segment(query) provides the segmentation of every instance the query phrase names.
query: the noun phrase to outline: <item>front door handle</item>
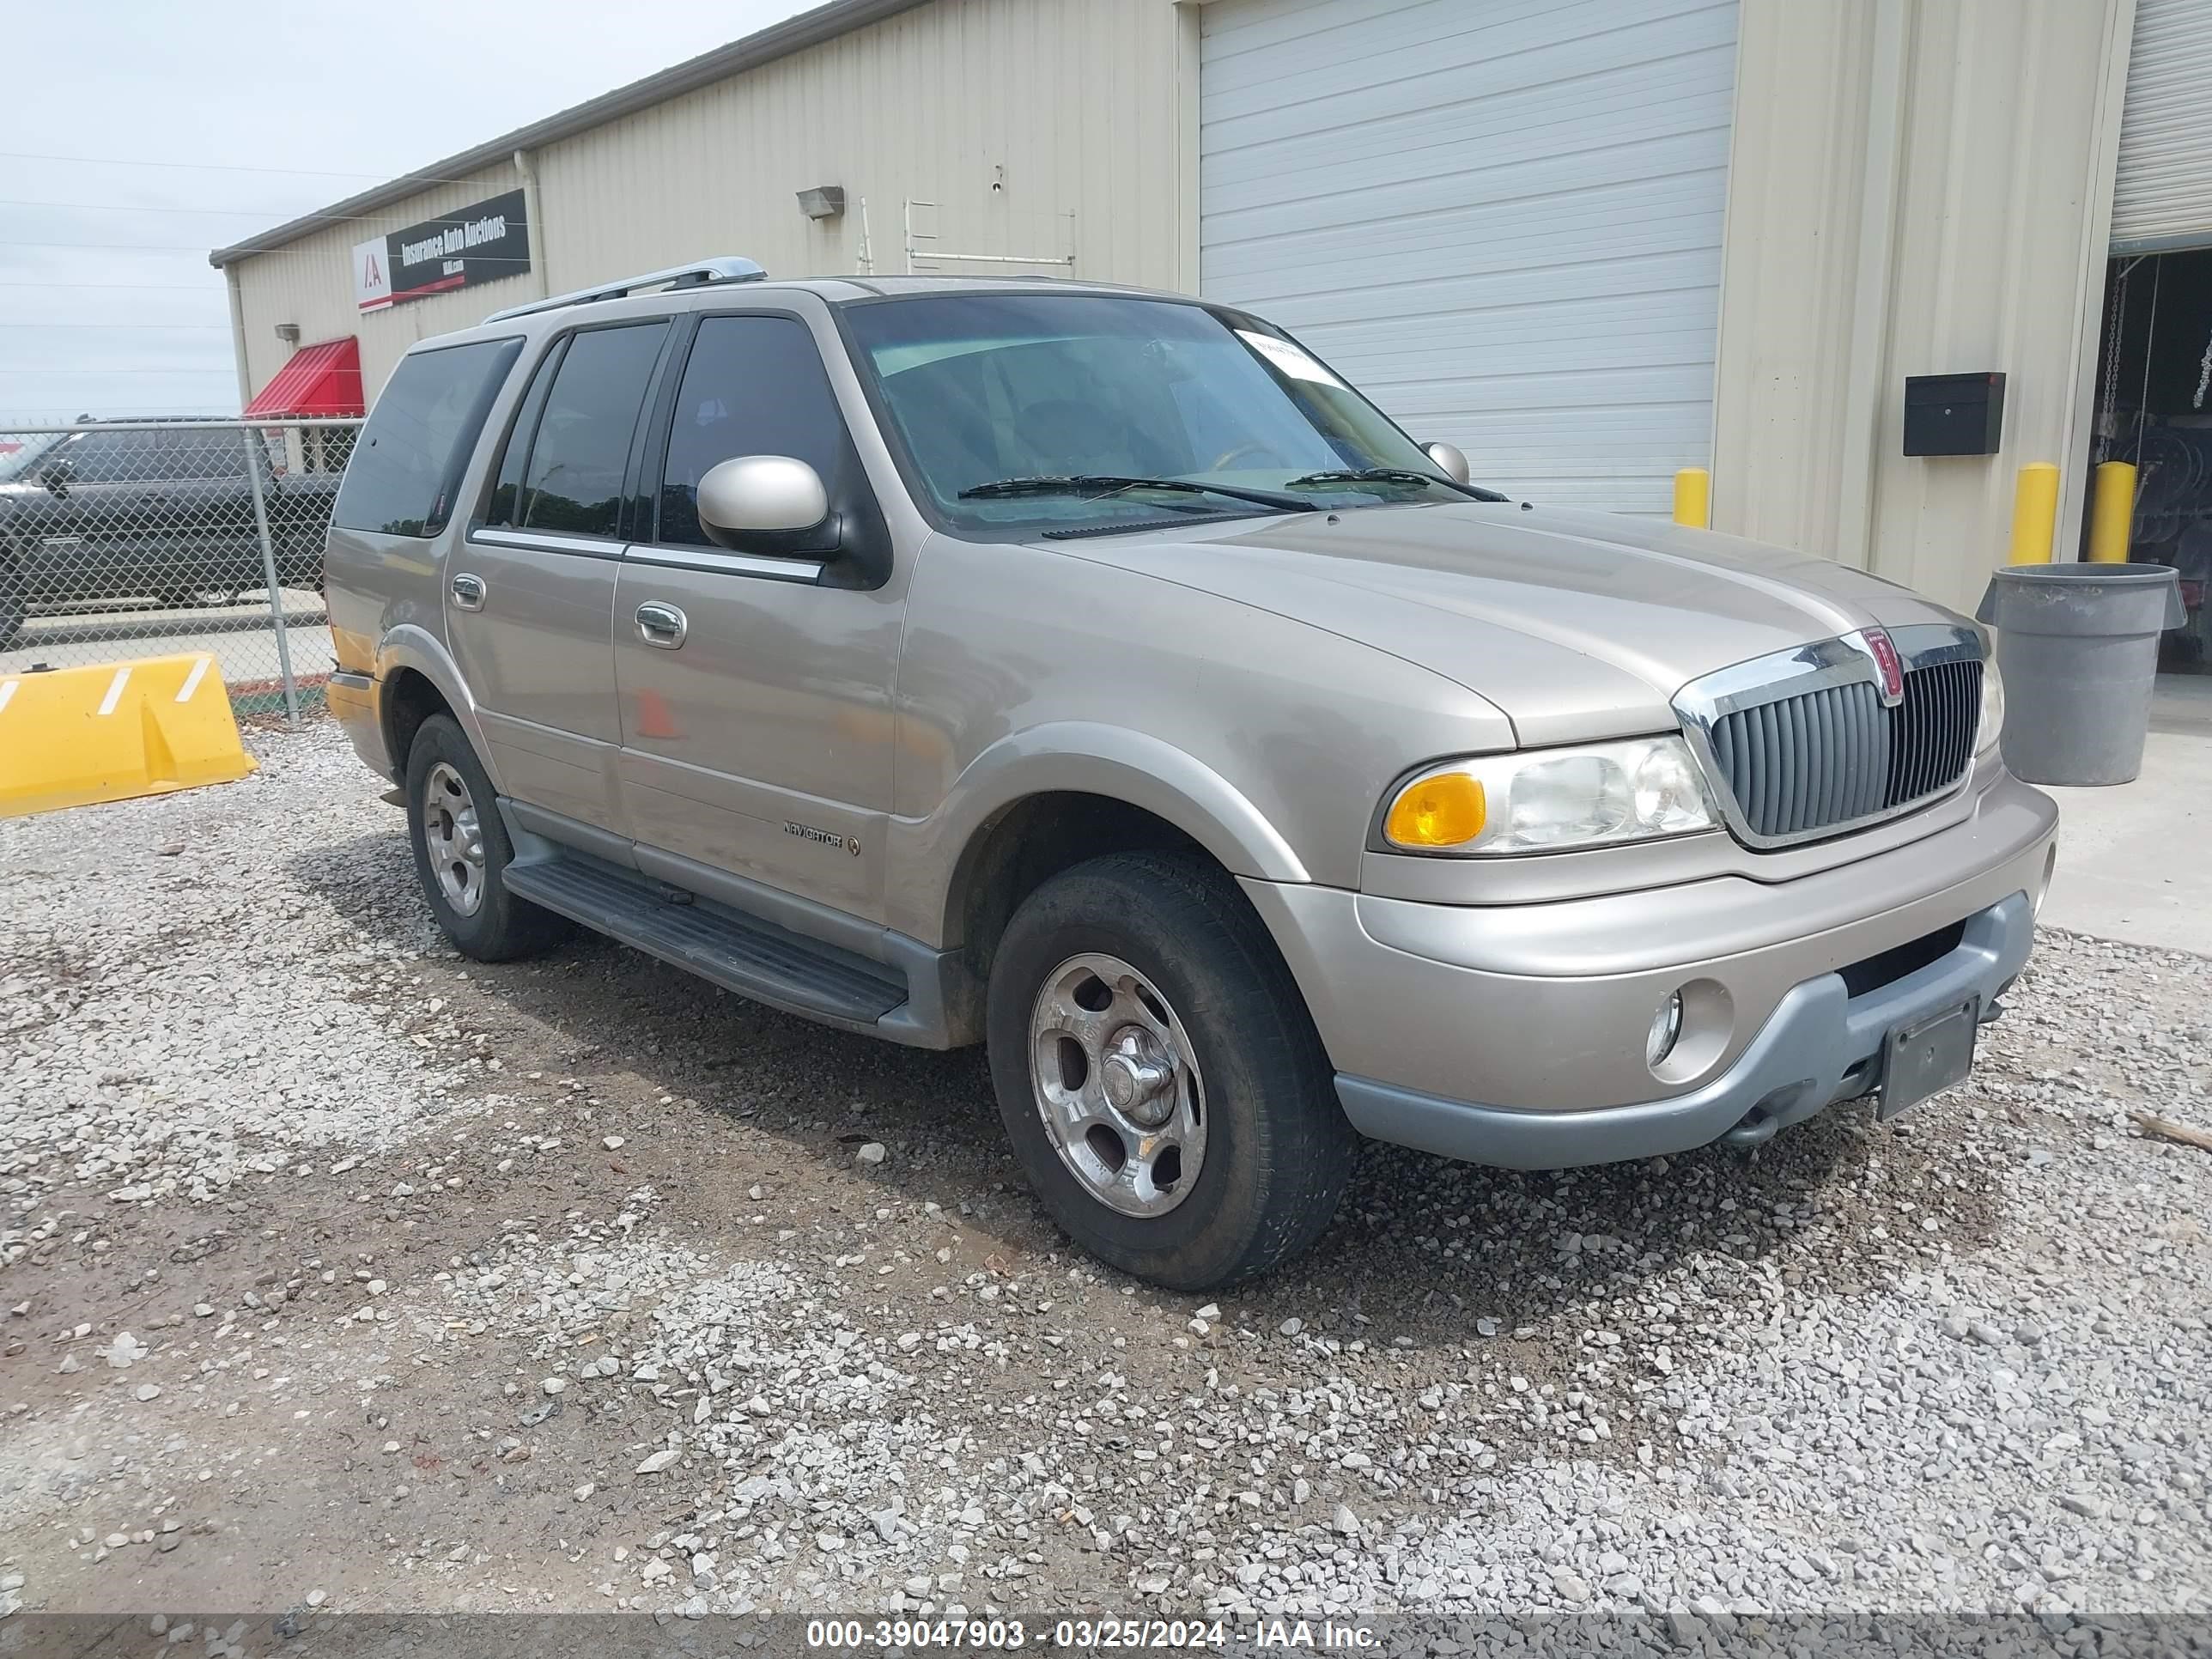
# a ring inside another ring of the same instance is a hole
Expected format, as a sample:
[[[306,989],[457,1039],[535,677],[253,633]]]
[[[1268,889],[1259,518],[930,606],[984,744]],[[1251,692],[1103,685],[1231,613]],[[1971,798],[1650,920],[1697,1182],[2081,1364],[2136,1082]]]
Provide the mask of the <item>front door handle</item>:
[[[635,612],[635,620],[641,638],[647,646],[674,651],[682,646],[688,634],[688,620],[683,611],[674,605],[659,602],[648,602],[639,606]]]
[[[450,589],[454,605],[458,609],[471,611],[482,611],[486,595],[486,585],[481,578],[472,574],[459,573],[451,578]]]

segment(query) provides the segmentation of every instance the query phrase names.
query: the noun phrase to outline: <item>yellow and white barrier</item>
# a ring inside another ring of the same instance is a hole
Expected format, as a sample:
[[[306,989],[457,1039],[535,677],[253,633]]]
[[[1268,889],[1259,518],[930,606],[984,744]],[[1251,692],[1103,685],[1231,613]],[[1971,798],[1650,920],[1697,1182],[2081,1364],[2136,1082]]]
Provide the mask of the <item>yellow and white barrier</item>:
[[[233,781],[256,769],[244,751],[220,671],[209,653],[192,653],[40,672],[0,672],[0,817],[10,817]]]

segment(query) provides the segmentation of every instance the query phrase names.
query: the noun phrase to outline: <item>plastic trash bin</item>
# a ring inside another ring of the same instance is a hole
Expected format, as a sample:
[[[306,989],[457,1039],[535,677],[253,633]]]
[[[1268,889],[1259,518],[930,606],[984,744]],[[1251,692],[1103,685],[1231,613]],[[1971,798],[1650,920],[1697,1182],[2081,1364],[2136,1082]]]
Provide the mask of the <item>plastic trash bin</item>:
[[[2005,761],[2014,775],[2030,782],[2060,785],[2109,785],[2131,781],[2140,772],[2155,678],[2160,635],[2186,620],[2175,568],[2155,564],[2081,562],[2013,565],[1995,570],[1976,616],[1998,630],[1997,658],[2008,708],[2002,740]]]

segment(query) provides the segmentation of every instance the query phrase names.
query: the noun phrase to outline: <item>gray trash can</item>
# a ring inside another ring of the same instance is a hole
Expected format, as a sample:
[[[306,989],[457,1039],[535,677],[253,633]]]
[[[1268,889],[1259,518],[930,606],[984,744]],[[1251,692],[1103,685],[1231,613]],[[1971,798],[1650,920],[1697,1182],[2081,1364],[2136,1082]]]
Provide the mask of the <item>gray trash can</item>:
[[[2186,620],[2174,568],[2145,563],[2064,563],[2011,565],[1995,570],[1976,616],[1998,630],[1997,657],[2008,709],[2002,738],[2004,758],[2014,774],[2031,782],[2061,785],[2106,785],[2129,782],[2140,773],[2155,676],[2160,635]]]

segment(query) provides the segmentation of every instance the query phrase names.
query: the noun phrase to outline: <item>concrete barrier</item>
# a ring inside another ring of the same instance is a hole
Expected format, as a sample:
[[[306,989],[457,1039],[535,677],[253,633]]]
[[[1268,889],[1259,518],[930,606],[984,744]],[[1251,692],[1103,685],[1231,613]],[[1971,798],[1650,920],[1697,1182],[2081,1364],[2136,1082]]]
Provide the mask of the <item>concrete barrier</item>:
[[[220,671],[210,654],[199,653],[64,669],[0,672],[0,817],[9,817],[234,781],[256,769],[244,750]]]

